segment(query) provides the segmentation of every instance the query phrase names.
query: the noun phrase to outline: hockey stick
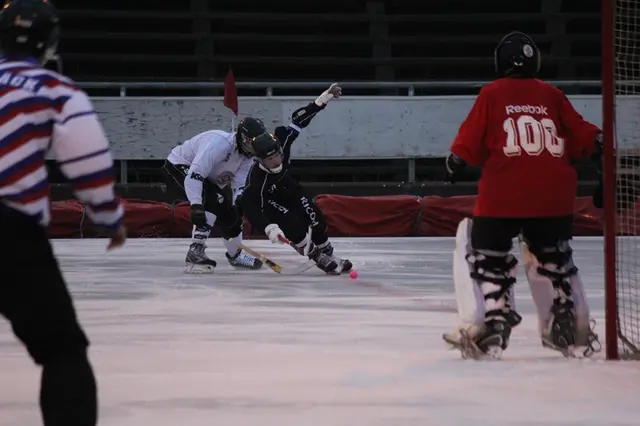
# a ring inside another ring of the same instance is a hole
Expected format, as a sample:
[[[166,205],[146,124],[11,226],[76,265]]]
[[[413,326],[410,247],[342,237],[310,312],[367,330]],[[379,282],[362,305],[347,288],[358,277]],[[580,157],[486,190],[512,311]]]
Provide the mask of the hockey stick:
[[[264,255],[252,249],[241,243],[236,243],[239,247],[256,258],[262,262],[275,272],[282,275],[297,275],[306,271],[314,266],[315,266],[315,262],[311,260],[308,261],[295,267],[290,268],[284,267],[274,262],[270,259]]]
[[[262,262],[275,272],[282,275],[298,275],[310,269],[317,264],[314,260],[309,260],[301,264],[291,268],[284,267],[274,262],[264,255],[248,247],[242,243],[236,243],[240,248],[253,256]],[[294,248],[293,244],[289,240],[285,238],[280,240],[285,244],[287,244]],[[310,226],[307,235],[310,240],[310,238],[312,229]]]

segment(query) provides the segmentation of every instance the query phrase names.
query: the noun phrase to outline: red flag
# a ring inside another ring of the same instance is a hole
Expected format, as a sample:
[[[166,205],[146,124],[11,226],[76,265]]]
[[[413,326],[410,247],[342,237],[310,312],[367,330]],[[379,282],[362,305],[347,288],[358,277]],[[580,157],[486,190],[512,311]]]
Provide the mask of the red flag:
[[[238,115],[238,101],[237,90],[234,75],[230,68],[225,78],[224,89],[224,99],[223,104],[228,108],[233,111],[236,116]]]

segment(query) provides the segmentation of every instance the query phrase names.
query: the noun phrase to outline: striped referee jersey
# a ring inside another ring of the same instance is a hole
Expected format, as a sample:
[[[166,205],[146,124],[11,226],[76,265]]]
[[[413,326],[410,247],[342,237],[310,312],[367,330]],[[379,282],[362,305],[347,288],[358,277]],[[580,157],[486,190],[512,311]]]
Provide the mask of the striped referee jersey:
[[[87,214],[96,226],[113,229],[119,228],[123,215],[123,208],[115,194],[113,161],[106,136],[88,96],[69,79],[42,67],[34,61],[12,61],[0,56],[0,203],[31,217],[43,227],[50,222],[49,182],[44,158],[49,150],[60,167],[61,171],[71,184],[78,199],[85,204]]]

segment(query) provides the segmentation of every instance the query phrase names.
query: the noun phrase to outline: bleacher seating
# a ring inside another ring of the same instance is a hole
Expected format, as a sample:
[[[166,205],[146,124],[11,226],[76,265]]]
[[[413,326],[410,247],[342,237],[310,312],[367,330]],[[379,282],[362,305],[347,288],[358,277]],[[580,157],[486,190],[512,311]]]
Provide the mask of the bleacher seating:
[[[492,77],[492,51],[501,34],[517,29],[527,32],[536,38],[544,55],[542,76],[549,79],[598,78],[600,66],[599,0],[533,0],[522,2],[503,0],[488,2],[465,0],[339,2],[332,0],[316,2],[266,2],[215,0],[197,0],[170,2],[139,0],[132,2],[86,2],[82,0],[67,0],[62,4],[64,29],[61,47],[67,71],[78,80],[219,80],[232,65],[242,80],[325,80],[329,74],[338,80],[363,80],[484,79]]]
[[[65,0],[56,3],[62,12],[63,31],[60,47],[66,73],[78,81],[221,81],[231,66],[239,81],[377,81],[486,80],[493,78],[493,49],[502,35],[513,30],[525,31],[535,38],[543,53],[542,77],[548,79],[600,79],[600,0],[495,0],[488,2],[473,0],[438,0],[420,1],[390,0],[349,2],[330,0],[303,2],[228,0],[188,0],[174,1],[140,0],[116,3],[99,1]],[[407,179],[407,162],[400,160],[368,160],[365,164],[352,160],[335,161],[296,161],[292,171],[311,185],[331,181],[334,188],[358,185],[362,188],[369,182],[401,182]],[[128,163],[129,183],[153,183],[159,180],[157,161],[140,161]],[[443,180],[441,159],[418,159],[415,163],[417,182],[427,184]],[[432,88],[416,90],[415,94],[450,94],[475,93],[476,89],[439,91]],[[589,166],[580,169],[582,179],[593,180],[593,169]],[[173,90],[170,95],[197,95],[205,92]],[[396,94],[387,90],[359,92],[363,94]],[[242,88],[239,95],[264,94]],[[92,95],[115,94],[99,90],[89,90]],[[278,94],[303,94],[292,89]],[[143,90],[132,90],[130,94],[148,94]],[[221,95],[221,90],[212,90],[207,95]],[[433,188],[422,192],[435,193]]]

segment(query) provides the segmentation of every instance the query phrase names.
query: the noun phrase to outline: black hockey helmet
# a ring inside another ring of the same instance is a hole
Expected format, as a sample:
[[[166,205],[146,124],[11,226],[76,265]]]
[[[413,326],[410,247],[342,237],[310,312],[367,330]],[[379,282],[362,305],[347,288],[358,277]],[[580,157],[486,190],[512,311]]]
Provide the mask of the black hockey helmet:
[[[245,117],[238,124],[236,134],[236,142],[238,151],[242,154],[248,157],[252,157],[254,153],[251,142],[251,140],[262,134],[267,132],[266,128],[262,120],[251,117]]]
[[[262,169],[271,173],[279,173],[283,167],[283,152],[281,144],[273,134],[266,132],[251,140],[251,142],[255,155]]]
[[[59,19],[57,10],[49,0],[6,0],[0,13],[0,49],[5,56],[12,58],[33,58],[39,60],[43,65],[50,60],[57,59],[56,52],[59,36]]]
[[[501,76],[514,76],[534,78],[540,69],[541,56],[538,48],[531,37],[524,33],[515,31],[504,36],[498,44],[494,52],[494,59],[496,72]]]

